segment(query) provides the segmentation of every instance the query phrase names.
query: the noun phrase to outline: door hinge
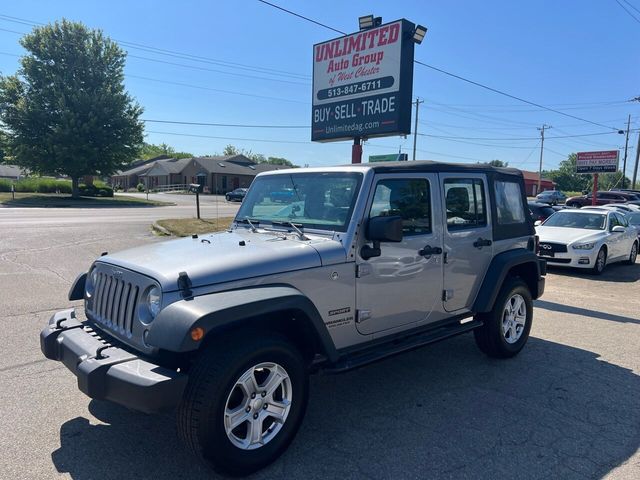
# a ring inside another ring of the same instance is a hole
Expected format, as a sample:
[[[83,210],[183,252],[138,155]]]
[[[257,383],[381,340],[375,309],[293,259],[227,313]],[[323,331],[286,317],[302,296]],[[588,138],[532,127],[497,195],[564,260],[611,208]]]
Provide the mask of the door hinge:
[[[361,263],[363,264],[358,264],[356,267],[356,278],[359,278],[370,275],[372,272],[372,268],[370,264],[366,263]]]
[[[442,301],[448,301],[452,299],[454,295],[453,290],[445,289],[442,293]]]
[[[357,310],[356,315],[356,323],[362,323],[362,322],[371,318],[371,311],[369,310]]]

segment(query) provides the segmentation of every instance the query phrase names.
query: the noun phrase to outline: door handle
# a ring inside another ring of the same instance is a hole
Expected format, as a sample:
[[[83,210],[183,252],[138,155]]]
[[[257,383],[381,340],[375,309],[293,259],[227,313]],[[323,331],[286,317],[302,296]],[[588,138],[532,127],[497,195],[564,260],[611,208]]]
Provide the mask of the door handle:
[[[473,246],[477,248],[481,248],[485,246],[490,246],[492,245],[492,241],[488,239],[484,239],[481,237],[480,236],[473,244]]]
[[[418,251],[418,254],[422,256],[426,256],[442,254],[442,248],[438,247],[432,247],[428,245],[422,249]]]

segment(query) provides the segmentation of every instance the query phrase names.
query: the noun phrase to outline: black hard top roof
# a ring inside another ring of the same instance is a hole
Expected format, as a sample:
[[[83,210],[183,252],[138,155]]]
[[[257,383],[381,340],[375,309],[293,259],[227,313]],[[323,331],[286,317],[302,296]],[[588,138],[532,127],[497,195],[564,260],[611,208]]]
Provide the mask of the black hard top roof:
[[[361,165],[372,168],[376,173],[415,172],[443,172],[494,173],[506,175],[511,175],[522,176],[522,172],[516,168],[504,167],[495,167],[491,165],[478,163],[477,164],[450,163],[431,161],[399,161],[395,162],[366,163]]]

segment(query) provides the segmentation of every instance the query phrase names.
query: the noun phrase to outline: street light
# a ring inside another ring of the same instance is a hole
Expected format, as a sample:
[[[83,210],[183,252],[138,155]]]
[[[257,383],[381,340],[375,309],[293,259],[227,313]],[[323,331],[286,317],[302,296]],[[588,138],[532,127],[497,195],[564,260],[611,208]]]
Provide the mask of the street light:
[[[425,27],[421,25],[417,25],[414,30],[412,37],[413,41],[417,44],[421,44],[427,32],[427,27]]]
[[[359,27],[360,31],[370,29],[381,25],[382,21],[382,17],[374,17],[374,15],[367,15],[359,17]]]

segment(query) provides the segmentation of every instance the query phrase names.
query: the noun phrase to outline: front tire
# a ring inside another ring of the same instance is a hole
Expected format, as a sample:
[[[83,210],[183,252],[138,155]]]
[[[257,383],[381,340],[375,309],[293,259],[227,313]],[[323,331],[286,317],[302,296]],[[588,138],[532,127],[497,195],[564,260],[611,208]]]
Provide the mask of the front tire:
[[[598,275],[602,274],[606,266],[607,254],[606,250],[602,246],[598,253],[596,258],[595,263],[591,271],[593,275]]]
[[[633,265],[636,263],[636,259],[638,254],[638,242],[634,242],[634,243],[631,250],[630,255],[627,261],[628,265]]]
[[[189,375],[189,382],[178,410],[178,433],[188,448],[216,471],[233,475],[246,475],[261,469],[275,460],[284,452],[295,436],[305,413],[308,396],[308,376],[303,358],[299,351],[285,339],[277,336],[253,334],[233,337],[210,345],[198,358]]]
[[[527,342],[533,319],[533,306],[532,297],[527,284],[519,278],[509,277],[505,280],[491,312],[479,314],[477,318],[483,321],[483,325],[474,330],[475,341],[480,350],[487,355],[494,358],[509,358],[518,354]]]

